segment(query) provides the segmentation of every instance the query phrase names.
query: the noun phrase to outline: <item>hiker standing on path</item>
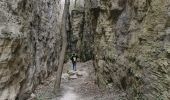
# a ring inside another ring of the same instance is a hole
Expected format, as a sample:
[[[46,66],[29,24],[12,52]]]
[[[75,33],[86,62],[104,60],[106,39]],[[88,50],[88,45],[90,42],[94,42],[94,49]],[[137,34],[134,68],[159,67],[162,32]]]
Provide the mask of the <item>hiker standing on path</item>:
[[[71,59],[73,66],[73,70],[76,71],[76,64],[78,56],[74,53],[73,53],[71,57]]]

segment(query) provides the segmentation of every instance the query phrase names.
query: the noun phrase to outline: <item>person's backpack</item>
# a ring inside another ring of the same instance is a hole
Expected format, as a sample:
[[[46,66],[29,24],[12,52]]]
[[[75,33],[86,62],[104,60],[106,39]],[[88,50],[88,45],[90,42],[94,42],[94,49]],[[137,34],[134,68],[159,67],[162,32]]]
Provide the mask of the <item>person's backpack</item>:
[[[73,59],[74,63],[76,61],[76,57],[74,55]]]

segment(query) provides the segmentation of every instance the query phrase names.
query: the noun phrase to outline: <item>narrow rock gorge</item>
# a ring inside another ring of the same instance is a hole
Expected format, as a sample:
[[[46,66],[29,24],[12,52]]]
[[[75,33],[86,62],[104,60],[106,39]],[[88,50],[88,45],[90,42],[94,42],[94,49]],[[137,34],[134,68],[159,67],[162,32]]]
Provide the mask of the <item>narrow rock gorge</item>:
[[[66,25],[68,45],[65,59],[66,63],[72,53],[76,53],[79,57],[80,61],[84,61],[93,60],[93,64],[95,73],[95,82],[101,89],[114,90],[119,97],[111,100],[170,100],[170,0],[70,0],[69,14]],[[60,52],[61,52],[62,40],[62,33],[60,29],[64,6],[64,0],[0,0],[0,100],[27,100],[38,85],[44,82],[45,79],[57,70]]]

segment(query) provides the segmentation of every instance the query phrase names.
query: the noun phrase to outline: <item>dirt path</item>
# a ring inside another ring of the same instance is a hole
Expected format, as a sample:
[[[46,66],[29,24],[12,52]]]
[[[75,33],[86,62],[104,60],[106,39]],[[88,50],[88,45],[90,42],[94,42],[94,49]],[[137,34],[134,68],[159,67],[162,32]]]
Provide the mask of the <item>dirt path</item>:
[[[33,100],[115,100],[113,94],[112,96],[110,92],[103,91],[98,88],[93,79],[94,79],[94,74],[93,65],[92,61],[87,61],[89,62],[82,63],[78,63],[77,66],[78,73],[80,74],[77,79],[71,79],[71,77],[70,75],[68,80],[68,76],[67,72],[71,70],[71,66],[69,62],[64,66],[64,70],[62,78],[61,88],[58,94],[56,95],[54,95],[52,91],[53,89],[54,83],[54,79],[55,79],[54,75],[53,75],[47,79],[44,83],[44,84],[38,86],[33,96],[35,96],[36,99]],[[73,76],[72,78],[74,78]]]

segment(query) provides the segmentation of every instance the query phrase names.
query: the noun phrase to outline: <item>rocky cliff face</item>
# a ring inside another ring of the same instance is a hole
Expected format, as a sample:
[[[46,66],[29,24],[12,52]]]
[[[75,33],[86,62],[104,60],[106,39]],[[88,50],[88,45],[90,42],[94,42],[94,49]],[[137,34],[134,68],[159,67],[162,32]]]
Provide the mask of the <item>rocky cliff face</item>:
[[[71,31],[69,35],[69,40],[70,46],[69,48],[71,53],[74,52],[76,52],[78,55],[81,61],[85,61],[89,60],[93,58],[93,44],[92,46],[93,40],[93,36],[91,30],[92,27],[91,22],[92,20],[90,16],[92,15],[88,13],[90,12],[90,10],[89,6],[90,8],[91,3],[88,2],[83,0],[71,0],[70,7],[70,25]],[[89,5],[86,4],[88,3]]]
[[[99,86],[111,86],[116,90],[121,90],[127,94],[126,98],[129,98],[129,100],[160,100],[158,99],[169,100],[170,98],[170,73],[170,69],[169,48],[170,50],[169,41],[169,8],[170,0],[98,0],[98,9],[97,22],[96,29],[94,35],[94,45],[95,63],[94,63],[96,71],[97,81],[99,84]]]
[[[74,29],[85,30],[79,33],[83,34],[82,36],[84,40],[82,45],[86,44],[85,48],[82,47],[85,52],[81,51],[84,54],[90,54],[86,48],[91,48],[92,52],[94,55],[94,62],[96,73],[97,78],[97,82],[100,87],[111,87],[115,89],[115,90],[119,90],[126,94],[125,98],[134,99],[154,100],[158,99],[169,100],[170,98],[170,90],[169,92],[170,84],[170,71],[169,48],[170,48],[169,41],[170,40],[169,35],[169,4],[170,4],[169,0],[111,0],[86,0],[84,6],[84,29],[73,27],[73,31]],[[83,17],[74,17],[82,20],[78,22],[82,23]],[[79,24],[75,24],[74,26],[80,26]],[[80,15],[78,12],[76,16]]]
[[[70,19],[67,27],[71,28],[71,31],[67,30],[68,34],[69,48],[70,52],[78,52],[79,57],[83,60],[93,59],[96,73],[97,81],[100,87],[109,88],[119,91],[118,95],[124,93],[126,94],[120,97],[120,99],[137,100],[170,100],[170,29],[170,0],[84,0],[72,0],[70,7]],[[16,98],[22,100],[27,99],[35,87],[54,70],[55,70],[58,63],[58,55],[60,52],[61,42],[62,40],[60,30],[62,11],[63,7],[60,5],[64,2],[57,0],[0,0],[0,99],[16,100]]]
[[[0,100],[14,100],[17,98],[21,100],[25,100],[28,96],[29,97],[36,85],[40,84],[43,80],[45,78],[49,75],[49,73],[56,69],[58,62],[58,54],[60,53],[61,39],[61,35],[59,27],[62,13],[62,8],[60,0],[40,0],[42,1],[36,0],[1,0],[0,3]]]

